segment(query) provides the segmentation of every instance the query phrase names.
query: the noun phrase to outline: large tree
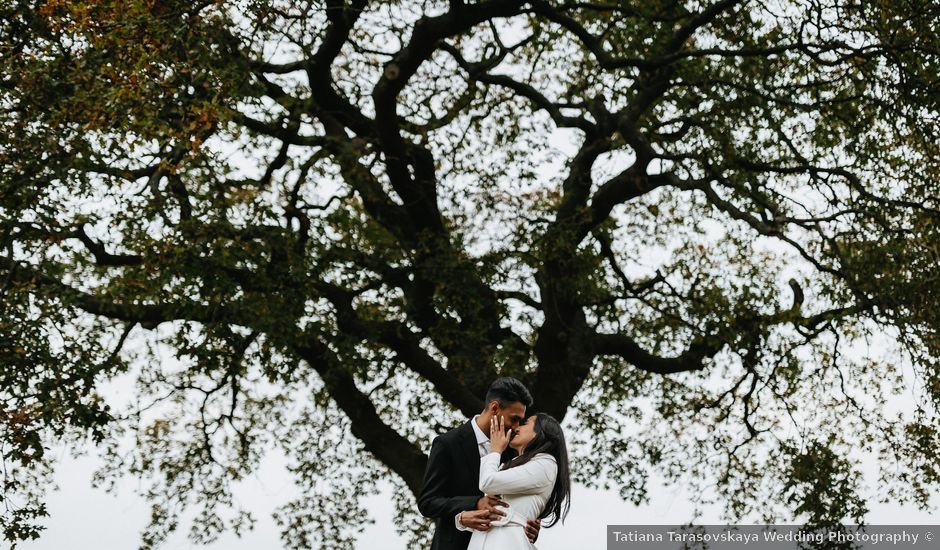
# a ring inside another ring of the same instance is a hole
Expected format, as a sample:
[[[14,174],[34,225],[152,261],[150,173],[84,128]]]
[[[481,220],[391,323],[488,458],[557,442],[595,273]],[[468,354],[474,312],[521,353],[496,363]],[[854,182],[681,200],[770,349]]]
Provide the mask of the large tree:
[[[567,420],[578,481],[616,487],[626,500],[644,502],[650,474],[699,487],[698,499],[723,501],[729,518],[789,518],[813,522],[865,519],[859,460],[876,454],[885,498],[925,505],[940,480],[938,293],[940,6],[930,1],[778,0],[514,1],[220,0],[9,0],[0,7],[0,438],[3,456],[2,523],[7,539],[36,537],[51,444],[101,445],[109,460],[99,482],[137,475],[154,511],[143,545],[155,546],[176,528],[181,511],[196,510],[191,536],[200,541],[249,526],[253,518],[232,500],[233,485],[278,446],[287,456],[301,495],[275,512],[288,545],[304,549],[328,541],[349,547],[368,512],[357,502],[383,479],[393,482],[399,514],[412,517],[432,436],[480,410],[486,385],[499,374],[518,377],[531,387],[536,409]],[[136,397],[118,405],[104,397],[110,380],[136,382]],[[400,523],[420,540],[428,523]]]

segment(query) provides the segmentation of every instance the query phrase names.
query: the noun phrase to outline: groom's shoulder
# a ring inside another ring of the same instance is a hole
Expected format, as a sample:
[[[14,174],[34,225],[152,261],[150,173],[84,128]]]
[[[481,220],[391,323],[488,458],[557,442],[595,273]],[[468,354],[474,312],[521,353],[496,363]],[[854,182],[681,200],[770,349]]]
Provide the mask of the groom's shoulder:
[[[449,429],[441,427],[441,431],[439,431],[439,435],[435,437],[442,442],[450,442],[459,439],[463,433],[467,430],[469,425],[467,421],[457,426]]]

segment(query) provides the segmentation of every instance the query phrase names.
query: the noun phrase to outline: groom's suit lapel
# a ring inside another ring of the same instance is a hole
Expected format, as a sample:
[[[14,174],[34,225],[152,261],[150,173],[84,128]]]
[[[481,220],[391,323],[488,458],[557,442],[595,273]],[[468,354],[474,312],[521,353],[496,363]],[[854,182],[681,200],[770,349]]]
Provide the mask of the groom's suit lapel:
[[[460,438],[461,454],[465,457],[468,474],[475,485],[479,479],[480,457],[475,434],[471,425],[472,419],[461,427],[460,434]]]

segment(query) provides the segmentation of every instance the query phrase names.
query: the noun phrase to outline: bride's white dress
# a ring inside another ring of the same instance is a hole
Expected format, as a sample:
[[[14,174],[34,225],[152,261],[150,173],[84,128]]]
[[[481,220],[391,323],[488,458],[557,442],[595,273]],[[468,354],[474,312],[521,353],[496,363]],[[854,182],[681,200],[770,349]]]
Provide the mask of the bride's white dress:
[[[510,505],[502,510],[507,512],[506,516],[492,523],[489,531],[474,531],[467,550],[531,550],[536,547],[528,541],[524,529],[527,519],[538,518],[550,496],[557,476],[557,465],[553,456],[543,453],[537,454],[528,462],[518,467],[500,470],[500,454],[490,453],[481,458],[479,489],[489,495],[498,495]]]

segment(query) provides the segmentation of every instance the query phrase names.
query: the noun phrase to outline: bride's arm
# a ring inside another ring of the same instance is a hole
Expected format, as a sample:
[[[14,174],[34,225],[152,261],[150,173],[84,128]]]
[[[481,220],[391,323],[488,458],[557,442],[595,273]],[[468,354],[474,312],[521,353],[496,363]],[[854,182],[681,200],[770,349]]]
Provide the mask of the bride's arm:
[[[539,493],[546,487],[554,484],[557,471],[557,466],[553,457],[549,455],[538,455],[523,465],[505,470],[499,470],[500,455],[494,452],[488,454],[481,459],[479,486],[480,490],[487,494],[494,495],[527,494]]]

